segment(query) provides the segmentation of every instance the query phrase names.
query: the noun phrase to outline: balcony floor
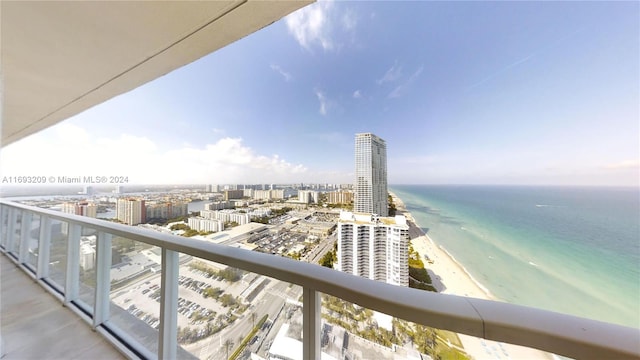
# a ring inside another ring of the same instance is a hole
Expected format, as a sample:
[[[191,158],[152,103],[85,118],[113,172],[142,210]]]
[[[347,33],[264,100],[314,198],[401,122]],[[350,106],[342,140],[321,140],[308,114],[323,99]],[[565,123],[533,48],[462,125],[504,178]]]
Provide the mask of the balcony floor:
[[[71,311],[28,276],[3,254],[0,254],[0,289],[0,335],[2,342],[2,352],[0,356],[3,360],[8,359],[124,359],[125,357],[99,334],[93,331],[87,323]]]

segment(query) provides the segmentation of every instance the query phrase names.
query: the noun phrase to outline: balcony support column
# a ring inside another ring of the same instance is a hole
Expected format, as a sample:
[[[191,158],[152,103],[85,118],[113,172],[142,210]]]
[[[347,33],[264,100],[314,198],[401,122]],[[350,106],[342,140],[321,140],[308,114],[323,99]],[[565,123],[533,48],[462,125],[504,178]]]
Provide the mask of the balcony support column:
[[[65,304],[68,304],[78,298],[79,280],[79,252],[81,232],[81,227],[79,224],[69,223],[68,234],[66,266],[65,297]]]
[[[33,215],[32,213],[24,210],[22,212],[21,224],[20,245],[18,257],[18,260],[20,264],[27,262],[28,252],[29,254],[30,231],[32,223]]]
[[[51,218],[47,215],[42,214],[40,217],[40,230],[39,234],[38,255],[36,278],[38,279],[47,278],[49,275],[50,244],[51,242]]]
[[[304,286],[303,291],[303,359],[307,360],[320,359],[321,357],[321,346],[320,342],[321,328],[321,303],[320,294],[313,289]]]
[[[18,210],[14,208],[9,208],[7,216],[8,217],[7,221],[8,221],[7,227],[6,242],[6,252],[10,253],[15,251],[14,246],[15,232],[15,228],[17,221],[17,214]]]
[[[178,252],[162,248],[162,263],[160,310],[160,335],[159,333],[158,359],[175,359],[177,355],[177,318],[178,296],[179,285],[178,281],[179,269],[179,259]]]
[[[109,310],[110,300],[109,296],[110,286],[110,272],[112,260],[111,245],[112,235],[104,232],[98,232],[96,250],[96,262],[95,266],[96,270],[95,302],[93,322],[94,328],[100,325],[109,319]]]

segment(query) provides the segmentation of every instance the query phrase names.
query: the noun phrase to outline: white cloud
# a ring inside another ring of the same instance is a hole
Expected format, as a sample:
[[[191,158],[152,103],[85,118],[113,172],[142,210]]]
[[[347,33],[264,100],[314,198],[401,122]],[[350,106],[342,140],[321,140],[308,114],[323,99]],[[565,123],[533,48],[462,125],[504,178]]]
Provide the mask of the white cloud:
[[[352,96],[354,96],[352,97],[358,99],[362,98],[362,95],[360,90],[359,89],[355,91],[354,92]]]
[[[390,82],[393,82],[401,78],[402,74],[402,67],[397,65],[397,60],[392,67],[387,70],[383,77],[379,79],[376,81],[379,85]]]
[[[333,0],[321,1],[305,7],[291,14],[284,19],[289,32],[297,41],[301,47],[311,52],[314,47],[319,47],[326,51],[332,51],[342,48],[342,41],[347,41],[354,42],[354,36],[358,21],[356,14],[342,3],[338,5]]]
[[[310,50],[314,44],[319,44],[325,51],[333,49],[334,43],[330,36],[331,30],[329,22],[329,13],[333,6],[333,1],[320,1],[316,3],[305,7],[291,14],[284,19],[289,31],[303,48]]]
[[[292,80],[293,78],[291,74],[283,70],[280,66],[273,64],[270,65],[270,66],[272,70],[273,70],[277,72],[281,75],[282,75],[286,82],[288,82]]]
[[[281,183],[308,178],[308,169],[300,164],[293,164],[277,155],[261,155],[243,143],[242,139],[226,137],[203,147],[185,147],[177,149],[166,149],[145,137],[123,134],[116,138],[100,138],[90,135],[80,127],[63,123],[46,132],[34,135],[3,148],[0,154],[3,176],[119,176],[128,176],[131,184],[198,183],[271,182]]]
[[[320,106],[319,111],[322,115],[326,115],[328,110],[329,102],[327,98],[323,92],[319,90],[315,90],[315,93],[320,103]]]

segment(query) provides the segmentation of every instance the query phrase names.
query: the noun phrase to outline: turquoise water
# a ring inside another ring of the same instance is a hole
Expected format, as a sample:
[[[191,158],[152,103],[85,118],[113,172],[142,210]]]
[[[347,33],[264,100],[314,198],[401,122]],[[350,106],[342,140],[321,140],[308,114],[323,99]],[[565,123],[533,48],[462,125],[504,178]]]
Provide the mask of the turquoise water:
[[[639,328],[640,324],[640,193],[638,188],[532,187],[483,186],[441,186],[397,185],[391,187],[391,191],[401,198],[418,223],[436,243],[443,246],[470,274],[496,297],[507,302],[541,308]]]

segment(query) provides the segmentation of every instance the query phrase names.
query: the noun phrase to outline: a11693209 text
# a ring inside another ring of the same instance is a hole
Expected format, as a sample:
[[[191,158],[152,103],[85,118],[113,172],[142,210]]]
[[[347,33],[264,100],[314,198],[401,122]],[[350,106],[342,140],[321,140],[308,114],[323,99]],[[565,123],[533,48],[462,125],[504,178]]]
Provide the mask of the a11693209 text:
[[[1,182],[3,184],[124,184],[129,183],[129,177],[127,176],[88,175],[84,176],[52,176],[36,175],[34,176],[3,176]]]

